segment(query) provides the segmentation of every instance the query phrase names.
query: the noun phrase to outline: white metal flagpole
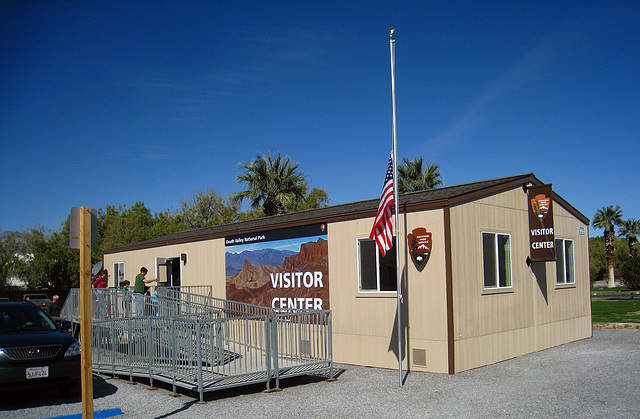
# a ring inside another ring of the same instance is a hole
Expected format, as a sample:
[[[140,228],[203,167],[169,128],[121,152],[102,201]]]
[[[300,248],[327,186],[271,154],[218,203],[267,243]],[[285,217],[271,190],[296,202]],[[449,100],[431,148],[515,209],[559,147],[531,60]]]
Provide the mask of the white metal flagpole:
[[[389,28],[390,42],[391,66],[392,106],[392,115],[393,159],[394,184],[395,223],[396,239],[395,247],[396,253],[397,289],[397,325],[398,341],[399,385],[403,387],[402,357],[403,359],[402,330],[402,320],[401,309],[403,300],[401,283],[402,275],[402,270],[400,264],[400,243],[404,242],[400,236],[399,223],[398,173],[397,166],[397,149],[396,126],[396,111],[395,88],[395,41],[393,38],[394,29]]]

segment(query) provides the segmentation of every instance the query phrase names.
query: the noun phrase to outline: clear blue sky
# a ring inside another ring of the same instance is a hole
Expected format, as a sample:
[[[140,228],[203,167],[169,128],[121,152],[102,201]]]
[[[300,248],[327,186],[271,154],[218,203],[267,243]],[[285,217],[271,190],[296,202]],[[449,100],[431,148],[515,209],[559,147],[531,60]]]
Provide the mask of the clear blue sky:
[[[331,205],[379,197],[392,143],[391,87],[388,26],[395,28],[398,155],[439,163],[445,186],[532,172],[590,219],[603,206],[620,204],[625,218],[640,218],[640,2],[636,1],[344,1],[303,2],[299,1],[3,1],[0,5],[0,230],[13,231],[39,226],[59,229],[73,206],[103,207],[141,201],[154,212],[178,208],[180,199],[209,188],[225,196],[243,189],[236,181],[239,161],[251,161],[257,152],[280,152],[293,158],[315,186],[328,192]]]

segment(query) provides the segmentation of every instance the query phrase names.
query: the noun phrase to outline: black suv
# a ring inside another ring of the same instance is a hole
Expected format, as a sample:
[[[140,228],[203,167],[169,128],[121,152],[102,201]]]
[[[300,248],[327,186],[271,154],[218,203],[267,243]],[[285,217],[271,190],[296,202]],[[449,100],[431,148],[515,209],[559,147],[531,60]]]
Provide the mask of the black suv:
[[[29,302],[0,302],[0,387],[9,388],[25,385],[31,386],[46,385],[54,385],[63,396],[78,396],[81,389],[80,385],[81,369],[80,344],[71,335],[64,333],[52,318],[44,311]]]

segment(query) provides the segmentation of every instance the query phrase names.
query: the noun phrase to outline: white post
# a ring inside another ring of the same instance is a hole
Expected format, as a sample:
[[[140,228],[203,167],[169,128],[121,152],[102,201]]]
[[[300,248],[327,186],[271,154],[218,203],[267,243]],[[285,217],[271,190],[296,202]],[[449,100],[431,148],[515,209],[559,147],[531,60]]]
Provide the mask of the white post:
[[[403,387],[402,358],[403,353],[402,336],[402,313],[401,311],[403,299],[402,292],[402,271],[400,263],[400,244],[403,243],[403,239],[400,235],[399,224],[398,172],[397,167],[397,148],[396,125],[396,111],[395,88],[395,42],[392,38],[394,30],[390,29],[391,78],[392,94],[392,126],[393,148],[394,203],[395,207],[395,220],[396,242],[395,246],[396,256],[397,286],[397,318],[399,377],[399,385]]]

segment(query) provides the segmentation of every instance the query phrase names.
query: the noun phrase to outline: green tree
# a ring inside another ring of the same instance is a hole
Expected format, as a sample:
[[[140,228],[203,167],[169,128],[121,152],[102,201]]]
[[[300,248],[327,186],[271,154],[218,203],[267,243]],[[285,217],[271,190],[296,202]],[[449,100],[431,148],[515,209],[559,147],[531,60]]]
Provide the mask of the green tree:
[[[197,191],[192,199],[182,199],[180,203],[180,209],[177,216],[181,223],[188,229],[193,229],[229,223],[237,221],[240,205],[238,201],[231,198],[225,199],[213,190],[208,189],[204,191]]]
[[[620,269],[620,273],[622,274],[623,281],[627,287],[633,290],[640,290],[640,258],[636,257],[630,257],[623,263]]]
[[[100,209],[98,212],[98,249],[107,249],[121,246],[153,238],[154,218],[149,209],[140,201],[128,208],[122,204],[117,207],[108,204],[105,210]]]
[[[25,270],[28,259],[23,255],[23,251],[24,244],[21,235],[17,233],[9,233],[4,239],[0,240],[0,293],[9,287],[9,281],[13,278],[23,279],[25,276]]]
[[[286,208],[287,213],[294,212],[318,208],[327,207],[329,200],[327,192],[322,189],[317,188],[313,188],[301,201],[296,201],[291,205]]]
[[[405,157],[402,164],[398,164],[398,189],[399,193],[434,189],[443,185],[442,177],[439,170],[439,165],[435,162],[428,165],[423,170],[423,157],[412,160]]]
[[[69,289],[79,285],[79,251],[69,247],[69,223],[68,219],[61,231],[49,231],[42,228],[31,229],[24,237],[25,243],[23,254],[29,255],[26,271],[26,280],[30,289],[46,289],[51,290],[61,295],[66,295]]]
[[[240,167],[244,169],[243,173],[237,175],[237,181],[245,184],[246,190],[235,194],[234,199],[240,201],[247,199],[251,201],[251,208],[262,208],[266,216],[285,214],[285,208],[304,198],[306,193],[307,184],[303,173],[298,172],[298,163],[292,163],[289,157],[282,157],[279,153],[273,156],[269,153],[265,156],[259,153],[253,161],[240,163]]]
[[[605,252],[604,237],[600,236],[589,238],[590,272],[591,282],[599,281],[608,278],[608,265]],[[614,245],[615,249],[614,262],[615,270],[618,271],[625,261],[629,258],[626,240],[614,237]]]
[[[264,211],[260,208],[261,209],[258,209],[251,208],[246,211],[240,212],[238,215],[238,221],[246,221],[265,217]]]
[[[615,247],[615,226],[619,225],[622,221],[622,212],[619,206],[609,206],[598,209],[591,224],[596,228],[604,228],[605,255],[607,260],[609,275],[608,287],[611,288],[615,287],[614,263]]]
[[[602,279],[607,273],[607,265],[604,247],[604,239],[601,237],[591,237],[589,241],[590,269],[590,275],[591,283],[602,280]]]
[[[165,236],[176,232],[185,230],[184,224],[180,222],[179,217],[175,211],[170,210],[166,210],[155,214],[153,218],[153,225],[150,229],[150,238]]]
[[[640,234],[640,220],[630,219],[628,220],[622,220],[620,223],[619,233],[619,237],[624,237],[628,240],[629,250],[629,257],[637,257],[638,251],[638,237]]]

